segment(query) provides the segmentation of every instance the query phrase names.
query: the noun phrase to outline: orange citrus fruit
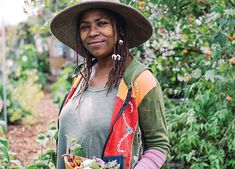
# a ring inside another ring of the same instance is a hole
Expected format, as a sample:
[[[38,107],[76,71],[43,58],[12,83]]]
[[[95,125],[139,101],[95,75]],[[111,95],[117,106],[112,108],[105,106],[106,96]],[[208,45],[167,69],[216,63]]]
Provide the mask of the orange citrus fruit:
[[[232,35],[230,35],[226,38],[229,38],[227,39],[231,41],[235,40],[235,36],[234,38]]]
[[[234,99],[230,96],[227,96],[226,99],[227,102],[230,102]]]
[[[213,56],[212,55],[212,51],[208,49],[206,50],[205,51],[205,55],[209,57]]]
[[[182,51],[183,55],[186,55],[190,52],[186,49],[185,49]]]
[[[144,7],[145,3],[144,1],[141,1],[138,3],[139,7]]]

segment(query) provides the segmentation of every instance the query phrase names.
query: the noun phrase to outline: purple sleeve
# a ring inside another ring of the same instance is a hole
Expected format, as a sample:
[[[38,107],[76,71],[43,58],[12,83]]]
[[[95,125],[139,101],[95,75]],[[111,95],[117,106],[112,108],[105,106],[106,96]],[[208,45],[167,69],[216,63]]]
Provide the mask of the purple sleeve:
[[[135,167],[134,169],[160,169],[162,165],[163,165],[166,160],[166,155],[165,155],[161,152],[157,150],[151,149],[152,150],[148,150],[144,152],[144,155],[142,155],[141,159]]]

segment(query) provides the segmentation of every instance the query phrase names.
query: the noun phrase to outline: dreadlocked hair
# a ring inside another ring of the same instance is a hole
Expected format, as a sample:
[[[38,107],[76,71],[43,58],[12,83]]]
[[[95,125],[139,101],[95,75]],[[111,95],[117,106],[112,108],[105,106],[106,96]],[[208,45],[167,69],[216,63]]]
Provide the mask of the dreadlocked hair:
[[[115,13],[111,11],[104,9],[109,15],[110,17],[114,35],[117,35],[116,44],[115,42],[113,52],[114,54],[118,54],[122,57],[121,58],[120,60],[113,60],[113,67],[110,72],[109,75],[108,80],[105,85],[108,89],[108,90],[107,94],[111,89],[118,87],[120,80],[122,79],[127,66],[129,56],[130,57],[132,57],[129,51],[126,34],[125,27],[125,23],[122,17]],[[80,90],[83,91],[87,89],[89,84],[89,80],[92,72],[92,67],[93,65],[96,61],[95,57],[82,45],[82,51],[84,59],[83,64],[83,68],[79,70],[79,74],[80,73],[84,80],[82,82]],[[82,44],[80,37],[79,24],[78,22],[77,27],[77,38],[78,40],[76,45],[78,50],[78,43]],[[122,45],[119,44],[119,40],[120,40],[124,41]],[[115,30],[115,26],[114,21],[116,21],[116,28]],[[78,58],[78,54],[77,52],[77,56]]]
[[[110,72],[108,80],[106,84],[106,87],[108,87],[108,91],[113,88],[115,88],[117,87],[125,72],[128,61],[128,57],[131,57],[131,55],[129,52],[129,47],[128,47],[126,35],[125,30],[125,23],[123,19],[118,15],[114,13],[110,12],[111,14],[111,21],[113,29],[114,27],[114,18],[116,21],[116,33],[114,28],[112,33],[117,34],[117,41],[114,47],[113,53],[115,54],[119,54],[121,57],[121,59],[119,60],[113,60],[113,67]],[[121,44],[120,46],[119,42],[121,39],[123,42],[122,46]]]

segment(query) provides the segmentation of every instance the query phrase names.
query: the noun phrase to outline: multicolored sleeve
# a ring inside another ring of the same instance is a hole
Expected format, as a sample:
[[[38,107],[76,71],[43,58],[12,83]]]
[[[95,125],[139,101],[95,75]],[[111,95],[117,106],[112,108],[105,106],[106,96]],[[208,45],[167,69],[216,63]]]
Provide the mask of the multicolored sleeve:
[[[139,103],[138,109],[139,113],[139,123],[142,133],[143,138],[144,150],[145,151],[152,149],[157,150],[161,152],[165,155],[167,156],[167,152],[168,154],[170,148],[169,141],[167,133],[167,129],[165,117],[165,107],[164,105],[162,91],[159,83],[149,70],[146,70],[138,77],[136,81],[139,87],[139,95],[137,96]]]

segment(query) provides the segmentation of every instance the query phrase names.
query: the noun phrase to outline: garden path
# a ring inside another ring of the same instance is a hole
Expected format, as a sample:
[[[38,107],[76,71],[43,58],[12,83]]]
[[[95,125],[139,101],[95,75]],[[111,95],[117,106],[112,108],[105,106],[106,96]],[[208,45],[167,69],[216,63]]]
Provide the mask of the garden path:
[[[10,125],[8,126],[7,137],[9,141],[10,147],[12,152],[16,153],[16,159],[20,160],[24,166],[28,165],[33,163],[33,160],[37,158],[40,153],[40,146],[35,142],[36,137],[40,131],[47,131],[48,124],[52,121],[57,119],[57,115],[58,109],[57,104],[53,103],[48,92],[45,92],[45,95],[38,107],[38,112],[36,116],[37,122],[36,124],[32,125]]]

